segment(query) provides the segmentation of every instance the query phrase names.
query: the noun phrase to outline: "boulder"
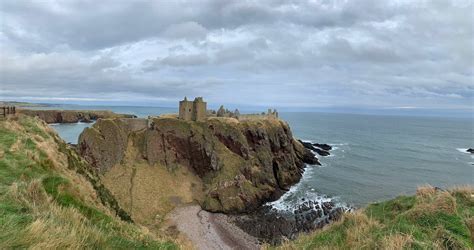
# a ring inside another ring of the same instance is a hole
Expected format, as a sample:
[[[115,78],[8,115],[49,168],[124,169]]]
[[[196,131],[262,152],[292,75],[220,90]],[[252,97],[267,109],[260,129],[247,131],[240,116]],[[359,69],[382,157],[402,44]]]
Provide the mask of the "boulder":
[[[315,148],[314,151],[315,152],[319,155],[322,156],[329,156],[330,154],[329,152],[318,148]]]
[[[313,143],[312,145],[321,149],[326,150],[324,151],[328,151],[332,150],[332,146],[331,146],[327,144]]]
[[[298,141],[307,149],[316,152],[318,155],[323,156],[327,156],[331,154],[327,151],[321,148],[321,147],[326,148],[331,148],[329,145],[325,144],[314,144],[309,142],[305,142],[300,140]],[[317,145],[324,145],[320,147],[314,147]],[[324,146],[325,145],[327,146]]]
[[[321,228],[330,223],[339,220],[344,213],[354,210],[349,207],[344,207],[338,206],[331,201],[326,202],[322,202],[310,200],[304,200],[292,211],[280,211],[272,209],[270,206],[263,206],[257,210],[244,215],[233,216],[234,223],[249,234],[261,240],[271,244],[279,244],[283,241],[289,239],[294,239],[300,232],[310,232],[318,228]]]

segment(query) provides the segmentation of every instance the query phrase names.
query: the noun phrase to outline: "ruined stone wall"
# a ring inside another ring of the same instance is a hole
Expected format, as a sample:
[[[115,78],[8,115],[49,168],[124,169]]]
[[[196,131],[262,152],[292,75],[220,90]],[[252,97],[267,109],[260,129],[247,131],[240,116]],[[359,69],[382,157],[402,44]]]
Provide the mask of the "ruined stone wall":
[[[179,118],[187,121],[192,120],[193,106],[193,102],[184,100],[185,101],[180,101],[179,106]]]
[[[206,120],[207,114],[207,104],[206,102],[198,101],[194,101],[193,104],[193,110],[194,110],[192,118],[193,121],[202,121]]]

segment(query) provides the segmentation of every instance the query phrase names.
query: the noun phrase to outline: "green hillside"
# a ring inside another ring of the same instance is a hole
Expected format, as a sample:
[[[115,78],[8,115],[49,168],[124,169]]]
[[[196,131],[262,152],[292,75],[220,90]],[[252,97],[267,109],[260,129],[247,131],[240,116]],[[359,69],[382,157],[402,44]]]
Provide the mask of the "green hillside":
[[[0,121],[0,248],[81,249],[87,248],[102,249],[134,249],[141,248],[164,249],[174,249],[178,247],[168,239],[151,233],[147,230],[132,223],[129,216],[119,208],[113,196],[100,183],[97,177],[77,155],[74,150],[65,144],[52,129],[43,122],[34,118],[23,116],[19,116]]]
[[[454,188],[448,191],[438,190],[432,187],[419,187],[415,196],[403,196],[384,202],[372,204],[362,210],[352,214],[347,214],[339,221],[321,230],[302,236],[279,247],[277,249],[414,249],[472,249],[474,238],[474,187],[462,187]]]

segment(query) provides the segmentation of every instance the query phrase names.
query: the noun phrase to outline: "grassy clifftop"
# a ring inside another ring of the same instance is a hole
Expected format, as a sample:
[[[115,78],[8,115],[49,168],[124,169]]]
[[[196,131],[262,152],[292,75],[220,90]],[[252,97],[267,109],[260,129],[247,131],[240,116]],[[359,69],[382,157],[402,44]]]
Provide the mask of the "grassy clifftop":
[[[86,163],[72,150],[43,122],[36,118],[19,115],[0,122],[0,248],[36,248],[45,249],[58,248],[62,249],[67,248],[78,249],[89,248],[122,249],[137,248],[172,249],[177,248],[175,244],[151,234],[143,228],[131,223],[122,221],[131,219],[117,204],[114,198],[98,180],[94,173],[88,171]]]
[[[100,118],[132,118],[136,116],[128,114],[118,114],[111,111],[103,110],[55,110],[23,109],[17,109],[17,113],[39,118],[47,123],[68,123],[87,122],[91,122],[92,120],[96,120]]]
[[[297,240],[288,242],[276,249],[407,249],[472,249],[474,240],[474,187],[455,188],[448,191],[438,190],[432,187],[420,187],[415,196],[401,196],[395,199],[384,202],[372,204],[363,210],[353,214],[347,214],[338,222],[326,228],[307,235],[300,236]]]
[[[135,219],[144,218],[155,218],[157,213],[162,214],[159,210],[152,211],[148,203],[158,197],[165,203],[175,203],[177,197],[186,202],[191,195],[206,210],[216,212],[238,213],[248,211],[268,200],[273,199],[298,182],[306,162],[317,163],[317,158],[294,139],[287,123],[278,119],[258,119],[241,121],[231,118],[215,118],[202,122],[186,121],[170,117],[160,117],[147,120],[144,126],[135,128],[138,119],[101,119],[90,128],[85,129],[79,139],[78,148],[81,155],[110,181],[104,182],[117,197],[119,201]],[[172,183],[175,178],[181,178],[181,183],[178,187],[189,187],[170,197],[165,191],[158,195],[148,189],[161,190],[164,182]],[[142,194],[141,198],[137,199],[135,194]]]

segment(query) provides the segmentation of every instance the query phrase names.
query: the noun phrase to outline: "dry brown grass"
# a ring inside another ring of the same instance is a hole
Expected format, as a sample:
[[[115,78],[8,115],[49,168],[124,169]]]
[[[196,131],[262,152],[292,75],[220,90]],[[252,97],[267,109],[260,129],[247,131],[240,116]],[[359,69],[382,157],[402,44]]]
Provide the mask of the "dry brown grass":
[[[461,186],[456,186],[450,189],[450,193],[455,194],[461,195],[462,196],[466,199],[474,199],[474,186],[470,185],[459,185]]]
[[[424,214],[439,212],[444,212],[450,214],[456,213],[457,209],[457,205],[455,197],[453,197],[449,191],[445,191],[437,190],[433,187],[429,186],[422,186],[417,189],[416,196],[416,203],[413,209],[411,209],[410,214],[412,218],[417,218]]]
[[[428,185],[423,185],[418,187],[416,191],[416,196],[418,197],[425,198],[429,198],[433,196],[436,192],[436,190],[433,186],[426,184]]]
[[[360,211],[354,213],[346,214],[344,220],[350,221],[351,229],[346,231],[346,239],[347,245],[351,248],[358,248],[356,249],[365,248],[369,248],[375,244],[374,240],[370,232],[380,227],[380,224],[376,221],[367,217],[368,216]]]
[[[156,226],[162,223],[167,213],[182,203],[184,204],[193,202],[197,198],[202,197],[202,182],[185,167],[181,167],[172,172],[168,171],[164,166],[158,165],[150,166],[146,163],[130,163],[125,166],[116,166],[107,172],[103,178],[104,185],[114,194],[122,208],[124,208],[132,217],[136,221],[144,225],[151,226]]]
[[[34,249],[82,249],[86,246],[92,247],[93,246],[102,245],[105,243],[106,233],[94,227],[90,227],[84,217],[78,211],[73,208],[65,208],[54,205],[49,207],[48,211],[38,218],[28,226],[23,237],[24,243]]]
[[[411,235],[397,234],[399,233],[390,235],[384,237],[382,241],[382,249],[392,250],[405,249],[409,248],[413,240]]]
[[[20,204],[30,213],[34,220],[25,228],[18,228],[19,231],[5,241],[0,242],[0,249],[8,248],[11,246],[19,245],[28,246],[32,249],[82,249],[87,246],[93,246],[97,244],[102,244],[107,233],[99,230],[98,228],[90,226],[84,216],[75,209],[71,207],[60,207],[47,196],[42,187],[40,179],[35,179],[30,182],[16,182],[11,185],[6,196]]]

